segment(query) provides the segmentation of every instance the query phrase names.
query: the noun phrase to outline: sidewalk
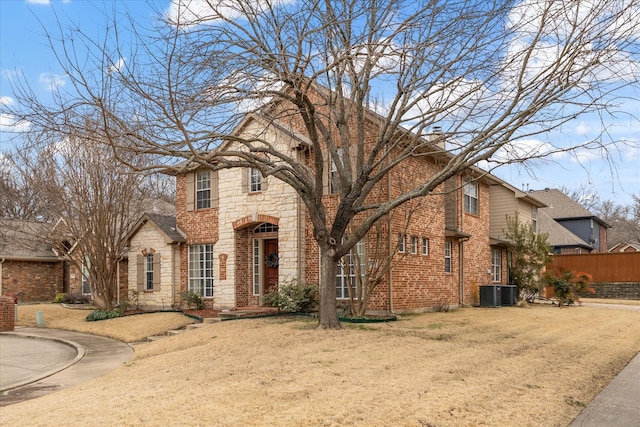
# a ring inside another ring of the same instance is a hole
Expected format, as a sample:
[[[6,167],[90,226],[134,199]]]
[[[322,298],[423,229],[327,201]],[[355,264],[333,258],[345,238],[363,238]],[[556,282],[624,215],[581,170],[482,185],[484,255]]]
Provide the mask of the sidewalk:
[[[606,427],[610,426],[621,427],[638,427],[640,423],[640,352],[632,360],[595,398],[568,427]]]
[[[19,345],[3,348],[3,357],[0,361],[0,369],[2,373],[1,388],[7,390],[0,395],[0,406],[5,406],[22,401],[32,399],[56,391],[77,385],[110,372],[129,360],[133,355],[133,350],[127,343],[103,337],[58,329],[17,327],[14,332],[3,332],[0,336],[1,341]]]

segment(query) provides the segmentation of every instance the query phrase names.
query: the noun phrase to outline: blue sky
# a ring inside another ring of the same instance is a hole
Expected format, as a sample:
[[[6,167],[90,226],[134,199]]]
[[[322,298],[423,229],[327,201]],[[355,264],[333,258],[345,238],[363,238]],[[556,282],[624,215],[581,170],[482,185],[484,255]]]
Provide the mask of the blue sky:
[[[66,84],[67,80],[48,45],[45,32],[57,33],[57,20],[76,25],[86,33],[100,35],[104,27],[103,10],[114,10],[110,0],[95,2],[80,0],[1,0],[0,5],[0,101],[4,103],[12,100],[10,81],[17,72],[22,72],[31,86],[43,100],[48,98],[52,86]],[[630,86],[627,94],[630,99],[620,107],[627,113],[614,118],[606,117],[607,133],[615,140],[628,141],[629,145],[621,145],[619,151],[612,152],[606,161],[599,152],[583,152],[576,155],[567,154],[531,164],[529,168],[518,166],[503,167],[493,173],[518,188],[541,189],[547,187],[581,189],[598,194],[602,200],[613,200],[622,204],[630,203],[632,193],[640,196],[640,90],[636,83],[634,87]],[[591,140],[601,135],[603,124],[598,116],[586,116],[569,123],[559,131],[545,136],[555,142],[564,140],[573,143]],[[143,0],[123,0],[115,3],[119,13],[127,11],[141,24],[145,24],[155,17],[157,12],[170,8],[170,0],[157,0],[150,3]],[[7,128],[11,118],[0,117],[0,151],[8,149]],[[533,145],[545,143],[541,140],[532,139],[527,142]]]

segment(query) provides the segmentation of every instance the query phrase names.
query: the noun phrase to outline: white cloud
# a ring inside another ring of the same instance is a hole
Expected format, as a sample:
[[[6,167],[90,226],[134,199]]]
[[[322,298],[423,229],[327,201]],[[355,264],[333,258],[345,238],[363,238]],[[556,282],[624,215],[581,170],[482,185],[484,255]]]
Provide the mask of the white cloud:
[[[59,88],[64,87],[66,83],[65,75],[61,75],[53,73],[42,73],[39,77],[39,82],[46,90],[50,91],[54,91]]]
[[[567,157],[567,153],[559,150],[550,143],[541,141],[536,139],[521,139],[507,143],[499,149],[493,157],[493,160],[502,163],[515,161],[523,159],[529,159],[545,157],[554,160],[559,160]]]
[[[114,64],[113,64],[108,67],[108,71],[111,73],[116,73],[120,71],[125,64],[126,58],[122,57],[118,59],[118,61]]]
[[[26,0],[26,3],[31,4],[44,5],[48,5],[52,2],[49,0]]]
[[[27,131],[30,127],[30,122],[26,121],[17,121],[13,115],[8,114],[0,113],[0,131],[5,132],[9,132],[16,133],[23,132]]]
[[[576,125],[574,129],[574,130],[577,135],[585,136],[589,134],[592,130],[592,128],[587,122],[583,121],[579,121]]]
[[[13,105],[15,102],[16,101],[12,98],[8,96],[0,96],[0,106],[7,105]]]
[[[269,6],[263,6],[265,3],[259,0],[171,0],[171,4],[163,14],[169,23],[186,28],[218,21],[222,18],[231,20],[243,17],[250,13],[259,14]],[[271,8],[291,2],[295,0],[275,0],[269,3]]]
[[[560,58],[567,55],[565,51],[568,47],[574,52],[572,62],[560,66],[570,72],[567,78],[585,88],[596,82],[613,81],[620,82],[637,81],[640,70],[638,59],[624,50],[627,44],[636,42],[640,34],[640,7],[637,2],[630,0],[622,0],[618,2],[531,0],[525,0],[511,9],[505,28],[512,32],[505,60],[507,64],[504,85],[505,89],[512,86],[514,81],[524,72],[525,82],[542,81]]]

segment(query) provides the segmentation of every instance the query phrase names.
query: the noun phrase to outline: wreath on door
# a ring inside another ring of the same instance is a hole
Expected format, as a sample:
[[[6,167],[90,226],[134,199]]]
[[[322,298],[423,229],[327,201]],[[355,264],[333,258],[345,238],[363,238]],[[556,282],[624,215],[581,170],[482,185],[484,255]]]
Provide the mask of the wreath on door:
[[[278,253],[274,252],[272,252],[266,256],[265,263],[269,268],[274,268],[278,267],[279,263],[279,258]]]

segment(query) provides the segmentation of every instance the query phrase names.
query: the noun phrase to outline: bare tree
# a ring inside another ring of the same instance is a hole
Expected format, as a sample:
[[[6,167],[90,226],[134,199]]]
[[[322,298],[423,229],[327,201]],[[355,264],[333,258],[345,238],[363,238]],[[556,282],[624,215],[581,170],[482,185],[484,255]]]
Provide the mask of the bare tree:
[[[549,132],[587,112],[618,113],[614,101],[620,87],[638,83],[638,1],[563,2],[539,0],[478,2],[465,0],[439,1],[370,0],[246,1],[175,2],[151,31],[133,23],[127,32],[113,24],[103,43],[85,37],[86,59],[77,48],[83,39],[77,30],[61,35],[65,45],[56,53],[74,87],[58,97],[58,107],[42,104],[25,86],[17,87],[13,117],[39,127],[81,134],[85,124],[69,112],[81,110],[101,119],[101,135],[125,161],[130,153],[147,153],[192,162],[215,169],[253,167],[294,187],[307,209],[321,253],[319,328],[340,328],[336,310],[335,281],[337,263],[386,214],[412,200],[433,194],[445,180],[483,161],[489,168],[506,163],[519,162],[577,148],[547,142],[534,148],[518,141]],[[247,113],[304,135],[308,142],[306,156],[299,157],[276,147],[261,135],[239,137],[233,128]],[[379,184],[415,157],[438,157],[443,168],[417,180],[403,193],[384,199],[373,197]],[[334,167],[339,204],[334,208],[326,204],[322,178]],[[446,136],[446,153],[426,135],[438,125]],[[599,149],[606,154],[613,144],[603,139],[579,144],[584,149]],[[130,32],[138,37],[130,45],[123,44]]]
[[[610,225],[611,229],[608,231],[607,238],[608,247],[610,248],[620,243],[640,242],[640,197],[633,195],[631,205],[622,205],[610,200],[606,200],[600,203],[594,208],[597,215]]]
[[[125,237],[146,207],[146,193],[142,190],[146,178],[114,158],[112,150],[107,145],[97,144],[88,132],[86,138],[76,137],[41,146],[35,146],[19,153],[19,157],[13,159],[12,175],[30,178],[30,188],[32,192],[47,201],[46,210],[48,217],[52,219],[47,226],[48,232],[37,236],[31,236],[33,242],[48,242],[59,257],[75,266],[88,281],[94,302],[99,307],[111,310],[116,299],[117,265],[124,251]]]
[[[31,176],[25,176],[15,173],[10,165],[10,159],[5,159],[0,167],[0,202],[0,218],[14,220],[45,221],[50,219],[48,215],[47,202],[33,184]]]
[[[620,243],[631,242],[640,242],[640,198],[633,194],[631,203],[627,205],[621,204],[611,200],[602,200],[598,194],[594,194],[584,186],[576,190],[571,190],[562,186],[561,190],[574,200],[583,206],[588,210],[611,226],[607,233],[607,246],[610,248]]]

